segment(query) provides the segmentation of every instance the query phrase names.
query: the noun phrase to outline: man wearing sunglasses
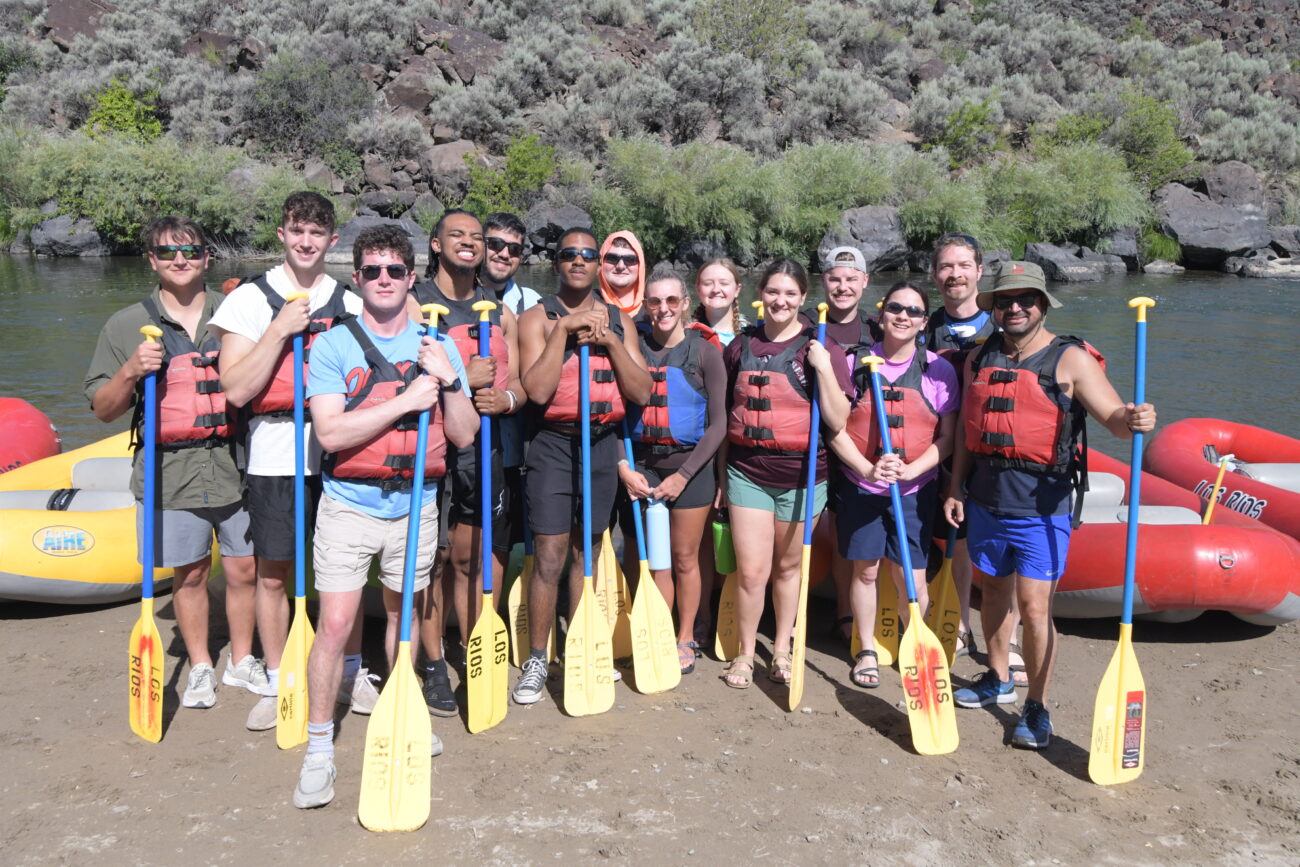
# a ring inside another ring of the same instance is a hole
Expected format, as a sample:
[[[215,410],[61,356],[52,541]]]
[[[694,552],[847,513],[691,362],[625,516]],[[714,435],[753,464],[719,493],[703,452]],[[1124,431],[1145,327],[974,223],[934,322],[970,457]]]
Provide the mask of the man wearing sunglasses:
[[[342,679],[344,650],[352,631],[372,560],[377,560],[387,620],[385,648],[391,672],[399,635],[408,520],[420,521],[412,617],[413,657],[418,654],[420,610],[438,542],[438,485],[446,470],[446,454],[471,443],[478,428],[478,416],[470,402],[465,371],[450,339],[427,337],[407,313],[408,293],[415,281],[413,249],[405,232],[394,225],[364,229],[353,244],[354,275],[364,303],[362,314],[325,333],[316,342],[306,388],[317,437],[325,452],[323,490],[313,550],[314,582],[320,598],[318,628],[308,663],[308,747],[293,800],[297,808],[320,807],[333,799],[334,710]],[[418,438],[418,415],[429,410],[424,479],[412,478]],[[413,484],[423,484],[422,514],[411,516]],[[431,747],[441,753],[440,741]]]
[[[554,267],[560,283],[558,292],[521,316],[520,348],[523,385],[541,423],[531,439],[526,458],[528,520],[535,539],[535,563],[528,601],[531,627],[530,652],[512,696],[518,704],[531,704],[541,699],[546,688],[548,635],[555,618],[557,587],[566,556],[572,550],[573,564],[570,573],[570,611],[575,610],[583,582],[583,547],[580,504],[582,496],[589,496],[593,517],[592,557],[598,556],[604,520],[611,512],[618,484],[617,465],[621,457],[619,429],[628,401],[644,405],[650,397],[651,383],[631,319],[616,306],[602,301],[595,288],[600,256],[593,235],[585,229],[570,229],[560,237]],[[580,491],[581,434],[579,345],[590,346],[591,491]]]
[[[599,277],[600,293],[606,302],[619,308],[635,321],[641,316],[644,296],[645,277],[644,254],[640,242],[631,231],[617,231],[610,234],[601,245]]]
[[[969,520],[968,548],[974,568],[980,573],[983,596],[981,615],[990,668],[971,687],[956,691],[953,699],[961,707],[980,707],[1016,701],[1009,669],[1013,598],[1019,602],[1029,685],[1022,717],[1013,734],[1012,744],[1037,750],[1049,745],[1052,726],[1045,703],[1056,652],[1056,634],[1051,615],[1052,595],[1065,565],[1072,526],[1072,501],[1081,472],[1079,443],[1088,414],[1121,439],[1154,429],[1156,414],[1149,402],[1138,406],[1122,402],[1091,348],[1076,338],[1055,336],[1044,328],[1047,309],[1062,306],[1048,290],[1042,268],[1027,262],[1004,262],[994,286],[978,295],[980,309],[990,310],[1000,330],[965,361],[965,391],[945,513],[951,525]]]
[[[291,576],[295,554],[294,509],[293,335],[304,333],[305,367],[310,370],[310,346],[318,335],[361,310],[361,298],[325,273],[325,254],[336,242],[334,205],[318,193],[302,191],[286,197],[277,234],[284,247],[284,262],[230,292],[208,326],[222,344],[221,381],[231,405],[250,409],[247,449],[247,490],[258,573],[257,619],[270,682],[270,696],[251,711],[247,725],[250,730],[274,729],[279,667],[289,628],[289,606],[284,584]],[[356,713],[369,713],[379,695],[361,664],[360,622],[345,663],[346,692]],[[305,508],[308,538],[313,532],[320,492],[320,447],[312,434],[309,415],[305,424]],[[287,302],[289,294],[307,293],[309,298]]]
[[[84,387],[94,413],[102,422],[113,422],[135,405],[132,427],[138,442],[143,412],[139,404],[144,376],[157,374],[159,413],[157,468],[160,487],[155,539],[139,542],[154,545],[156,566],[175,569],[172,594],[177,621],[191,666],[181,705],[207,709],[215,704],[216,677],[209,649],[209,608],[207,581],[210,573],[212,536],[216,531],[226,576],[225,608],[230,637],[230,657],[222,682],[266,695],[268,683],[262,664],[252,655],[254,625],[255,567],[241,477],[234,454],[234,427],[216,371],[219,343],[203,331],[221,300],[220,292],[206,292],[204,276],[209,260],[203,228],[179,215],[157,219],[146,231],[147,258],[160,284],[147,298],[114,314],[100,333]],[[143,494],[142,450],[137,449],[130,482],[140,514]],[[142,342],[140,328],[154,324],[163,332],[160,342]]]
[[[510,546],[509,509],[510,492],[504,478],[502,441],[499,424],[493,426],[491,463],[492,515],[481,515],[481,479],[485,478],[481,466],[479,441],[448,453],[444,557],[429,598],[423,636],[428,662],[424,672],[424,690],[427,706],[437,716],[454,716],[458,710],[442,649],[443,603],[449,600],[454,608],[462,642],[466,641],[478,615],[481,557],[476,530],[488,519],[492,522],[494,545],[494,586],[502,583]],[[439,303],[449,311],[440,324],[443,333],[452,339],[467,373],[474,406],[480,415],[500,419],[516,414],[525,400],[518,378],[518,350],[515,313],[498,308],[490,312],[491,342],[489,358],[479,357],[480,315],[472,306],[480,301],[495,301],[494,293],[478,283],[485,248],[483,228],[475,216],[457,208],[443,213],[430,238],[430,280],[412,287],[407,309],[418,318],[420,305]]]

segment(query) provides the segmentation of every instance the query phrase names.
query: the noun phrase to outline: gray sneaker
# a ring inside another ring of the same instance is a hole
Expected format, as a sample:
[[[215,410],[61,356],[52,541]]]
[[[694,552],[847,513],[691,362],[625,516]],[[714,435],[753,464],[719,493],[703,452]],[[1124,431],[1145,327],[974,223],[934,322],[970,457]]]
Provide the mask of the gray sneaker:
[[[353,681],[343,680],[337,700],[337,704],[350,705],[351,712],[363,715],[371,714],[379,698],[379,693],[375,685],[381,680],[379,676],[368,672],[367,668],[361,668]]]
[[[187,686],[182,699],[183,706],[189,708],[211,708],[215,703],[216,682],[215,671],[210,663],[201,663],[192,667],[188,677]]]
[[[251,655],[246,655],[236,664],[232,658],[228,659],[228,665],[223,673],[222,680],[223,685],[243,688],[258,695],[266,696],[275,694],[269,687],[269,682],[263,662]]]
[[[276,728],[277,724],[277,711],[278,699],[274,696],[265,696],[260,698],[250,711],[246,723],[246,728],[251,731],[264,731]]]
[[[444,744],[436,733],[431,733],[431,757],[436,757],[442,755],[444,751]]]
[[[301,769],[299,780],[294,792],[293,805],[301,810],[323,806],[331,802],[334,796],[334,784],[336,773],[332,753],[307,754]]]
[[[521,675],[512,693],[513,700],[518,704],[525,705],[535,703],[543,698],[548,674],[547,662],[540,658],[529,656],[523,663]]]

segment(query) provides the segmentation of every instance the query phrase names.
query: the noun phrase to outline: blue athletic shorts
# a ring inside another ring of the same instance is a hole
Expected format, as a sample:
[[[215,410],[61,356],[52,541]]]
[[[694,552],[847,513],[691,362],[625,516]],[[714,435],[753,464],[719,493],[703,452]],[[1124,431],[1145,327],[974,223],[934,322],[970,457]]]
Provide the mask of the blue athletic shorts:
[[[847,560],[876,560],[883,558],[901,565],[901,556],[890,494],[871,494],[846,479],[840,478],[839,509],[835,514],[839,553]],[[915,493],[901,497],[910,556],[913,569],[925,569],[931,543],[929,523],[934,514],[934,501],[937,497],[937,483],[931,482]]]
[[[1052,581],[1059,579],[1065,568],[1071,532],[1071,515],[1020,517],[993,513],[968,500],[964,509],[969,530],[967,540],[971,562],[975,568],[990,576],[1005,577],[1014,574],[1033,579]]]

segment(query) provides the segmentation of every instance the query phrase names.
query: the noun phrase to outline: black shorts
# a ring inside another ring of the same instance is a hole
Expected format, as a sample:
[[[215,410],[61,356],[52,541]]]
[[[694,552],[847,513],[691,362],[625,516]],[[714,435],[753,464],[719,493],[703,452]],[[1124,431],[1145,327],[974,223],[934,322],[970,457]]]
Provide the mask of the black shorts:
[[[548,535],[568,534],[572,527],[581,527],[581,438],[542,428],[535,435],[527,448],[525,485],[529,524],[533,534]],[[622,456],[622,443],[615,429],[591,437],[591,487],[590,498],[593,534],[600,534],[610,516],[618,487],[617,462]]]
[[[294,477],[247,475],[247,499],[254,553],[259,558],[275,561],[294,561]],[[317,475],[305,476],[305,539],[307,547],[303,555],[309,558],[321,493],[321,477]]]
[[[703,467],[687,484],[677,499],[666,504],[670,510],[699,508],[712,505],[717,489],[717,483],[714,464],[710,462]],[[662,472],[653,468],[638,466],[637,470],[643,474],[652,489],[658,486],[671,472]]]
[[[478,482],[479,450],[476,437],[475,445],[448,453],[447,473],[442,487],[448,492],[445,502],[445,520],[441,523],[444,528],[463,524],[476,527],[482,527],[481,490]],[[501,452],[498,448],[492,454],[492,532],[494,549],[507,551],[510,546],[510,490],[506,483]]]

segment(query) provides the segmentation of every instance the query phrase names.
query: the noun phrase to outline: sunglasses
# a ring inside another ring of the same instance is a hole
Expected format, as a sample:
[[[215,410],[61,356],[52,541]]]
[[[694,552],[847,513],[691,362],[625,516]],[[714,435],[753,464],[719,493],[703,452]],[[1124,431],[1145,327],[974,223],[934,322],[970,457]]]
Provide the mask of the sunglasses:
[[[202,259],[207,253],[206,246],[198,244],[184,244],[180,245],[156,245],[150,249],[155,258],[164,261],[173,261],[178,253],[186,260],[193,260]]]
[[[598,250],[591,248],[578,248],[568,247],[558,251],[556,255],[557,261],[564,263],[572,262],[579,258],[587,262],[595,261],[599,256]]]
[[[384,265],[371,264],[359,266],[358,272],[365,281],[377,280],[385,269],[390,279],[397,280],[405,279],[411,271],[405,264],[392,264]]]
[[[993,302],[996,309],[1004,311],[1010,309],[1013,305],[1017,305],[1023,310],[1028,310],[1038,306],[1040,295],[1036,290],[1015,295],[999,294],[994,295]]]
[[[956,242],[965,245],[978,252],[980,248],[978,241],[971,235],[960,233],[949,233],[940,237],[936,242],[936,249],[941,248],[952,242]]]
[[[683,302],[683,298],[679,296],[669,296],[664,298],[657,298],[653,297],[645,299],[645,306],[649,309],[655,309],[662,306],[675,310],[680,308]]]
[[[608,252],[603,257],[603,262],[608,265],[612,266],[616,266],[621,263],[628,268],[636,266],[639,262],[638,257],[634,254],[620,254],[612,252]]]
[[[910,305],[906,306],[898,302],[891,301],[884,304],[882,309],[886,313],[897,315],[906,313],[910,318],[923,318],[926,314],[926,310],[920,307]]]
[[[508,242],[498,237],[490,236],[485,239],[486,246],[491,252],[498,253],[506,250],[511,258],[517,258],[522,256],[523,248],[523,244],[515,242]]]

